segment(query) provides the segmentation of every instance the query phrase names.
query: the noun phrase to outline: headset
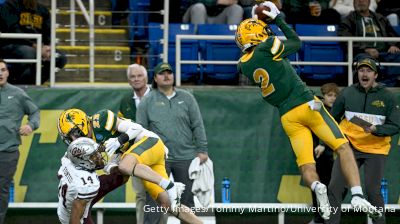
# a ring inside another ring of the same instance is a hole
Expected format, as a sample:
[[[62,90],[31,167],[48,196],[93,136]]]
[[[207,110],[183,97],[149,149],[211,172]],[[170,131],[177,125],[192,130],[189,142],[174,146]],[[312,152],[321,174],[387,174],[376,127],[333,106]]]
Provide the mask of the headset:
[[[382,68],[380,63],[381,62],[376,59],[371,57],[370,55],[366,54],[359,54],[354,58],[352,66],[353,66],[353,83],[354,83],[358,82],[357,73],[357,68],[359,64],[359,62],[365,59],[368,59],[373,61],[374,62],[375,62],[377,69],[378,76],[377,80],[382,79],[383,74],[382,73]]]

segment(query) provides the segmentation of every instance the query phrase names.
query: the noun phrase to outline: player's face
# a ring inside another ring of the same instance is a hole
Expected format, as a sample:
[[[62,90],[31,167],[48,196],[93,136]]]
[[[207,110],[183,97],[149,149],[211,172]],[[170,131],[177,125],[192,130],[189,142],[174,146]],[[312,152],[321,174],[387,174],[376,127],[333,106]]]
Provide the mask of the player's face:
[[[73,129],[69,132],[68,137],[69,137],[71,142],[79,138],[80,137],[85,137],[92,138],[92,128],[93,127],[89,126],[88,130],[88,134],[89,135],[85,136],[83,134],[78,128],[74,129]]]
[[[4,86],[7,81],[9,74],[9,72],[5,63],[1,62],[0,63],[0,86]]]
[[[324,99],[323,98],[323,103],[329,107],[333,107],[332,106],[336,99],[337,95],[336,93],[331,91],[332,92],[328,92],[328,93],[323,95]]]
[[[90,158],[96,165],[96,166],[100,168],[100,167],[104,167],[105,165],[105,160],[101,153],[96,151],[96,152],[91,155],[90,154]]]
[[[357,71],[358,75],[358,79],[360,84],[363,88],[367,90],[376,85],[376,81],[375,83],[378,74],[368,66],[361,66]]]
[[[155,76],[155,81],[156,81],[158,86],[161,87],[172,87],[174,82],[174,77],[172,71],[167,70],[160,73]]]
[[[359,11],[364,11],[368,10],[370,4],[370,0],[354,0],[354,8]]]
[[[129,84],[131,85],[134,90],[139,90],[145,87],[147,83],[147,77],[140,68],[132,68],[130,71],[129,77],[128,80]]]

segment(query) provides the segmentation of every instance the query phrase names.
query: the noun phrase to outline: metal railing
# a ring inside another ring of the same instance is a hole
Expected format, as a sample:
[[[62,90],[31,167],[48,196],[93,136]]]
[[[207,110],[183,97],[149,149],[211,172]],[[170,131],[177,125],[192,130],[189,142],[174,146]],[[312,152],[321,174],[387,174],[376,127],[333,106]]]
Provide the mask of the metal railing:
[[[215,203],[209,207],[209,211],[203,211],[207,214],[222,213],[226,212],[229,213],[254,212],[264,211],[266,213],[278,213],[278,224],[285,224],[285,213],[294,213],[298,212],[303,213],[313,213],[312,207],[309,204],[295,203],[229,203]],[[128,209],[132,210],[136,209],[136,203],[98,203],[93,206],[93,208],[96,212],[97,224],[104,224],[104,211],[107,209]],[[38,203],[26,202],[24,203],[9,203],[9,209],[55,209],[58,207],[58,203],[50,203],[40,202]],[[390,212],[398,212],[400,209],[400,204],[385,204],[386,214]],[[342,212],[347,212],[354,211],[350,204],[342,204],[341,209]],[[366,215],[366,219],[368,223],[372,223],[370,219]]]
[[[95,70],[95,47],[94,40],[95,42],[94,19],[94,0],[89,0],[89,12],[85,7],[81,0],[71,0],[70,3],[70,8],[71,16],[70,14],[71,31],[70,35],[71,39],[71,46],[75,46],[75,25],[76,21],[75,18],[76,14],[75,5],[75,1],[78,5],[83,14],[83,15],[87,22],[89,27],[89,82],[93,84],[95,76],[94,74]],[[57,0],[51,0],[51,28],[52,26],[51,33],[51,54],[56,55],[55,51],[55,47],[57,40],[55,35],[57,26],[56,21],[56,14],[58,13],[57,6]],[[50,87],[55,87],[55,57],[51,57]]]
[[[42,43],[42,35],[40,34],[34,34],[14,33],[0,33],[0,39],[4,38],[11,39],[36,39],[36,59],[3,59],[8,63],[36,63],[36,85],[41,85],[41,75],[42,59],[41,55]]]
[[[228,35],[176,35],[176,69],[175,73],[176,77],[176,85],[179,86],[181,85],[181,65],[184,64],[219,64],[217,65],[237,64],[237,61],[221,61],[189,60],[181,60],[181,44],[182,40],[230,40],[234,41],[234,36]],[[333,42],[347,42],[347,49],[348,55],[353,55],[353,42],[400,42],[400,37],[378,37],[380,38],[372,37],[340,37],[334,36],[330,37],[322,36],[302,36],[299,38],[303,41]],[[304,61],[291,61],[291,65],[305,65],[340,66],[347,66],[348,76],[348,85],[351,85],[353,83],[352,70],[353,57],[347,57],[347,61],[339,62],[317,61],[319,62],[313,61],[306,62]],[[400,63],[383,63],[382,61],[381,66],[400,66]],[[286,37],[279,36],[279,38],[283,39]]]

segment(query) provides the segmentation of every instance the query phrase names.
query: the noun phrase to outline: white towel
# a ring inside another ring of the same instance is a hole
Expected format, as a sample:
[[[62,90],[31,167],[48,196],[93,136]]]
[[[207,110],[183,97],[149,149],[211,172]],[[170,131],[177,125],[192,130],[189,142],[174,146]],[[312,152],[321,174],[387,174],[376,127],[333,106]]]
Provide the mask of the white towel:
[[[194,180],[192,188],[192,192],[198,199],[202,206],[207,207],[210,205],[213,200],[214,184],[213,162],[208,157],[207,161],[200,165],[200,160],[197,156],[191,163],[189,169],[189,175],[190,179]]]

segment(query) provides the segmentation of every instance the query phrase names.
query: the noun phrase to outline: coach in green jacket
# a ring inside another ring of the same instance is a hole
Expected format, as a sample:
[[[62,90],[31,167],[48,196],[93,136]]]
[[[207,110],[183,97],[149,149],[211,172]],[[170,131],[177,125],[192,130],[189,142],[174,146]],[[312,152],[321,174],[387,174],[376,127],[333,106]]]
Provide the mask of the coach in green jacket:
[[[384,176],[385,165],[391,145],[391,137],[399,132],[400,122],[400,112],[399,105],[394,95],[383,86],[376,82],[378,75],[378,67],[377,63],[374,59],[367,57],[359,60],[356,65],[357,75],[359,82],[351,86],[344,88],[341,93],[337,98],[331,110],[331,114],[340,124],[341,129],[348,139],[352,147],[357,164],[359,168],[363,165],[364,173],[364,180],[367,196],[372,205],[377,207],[384,214],[385,211],[383,198],[380,191],[381,184],[381,180]],[[332,207],[338,208],[342,202],[345,189],[345,181],[340,166],[340,160],[335,160],[332,172],[331,181],[329,187],[329,198]],[[339,208],[337,212],[332,214],[329,220],[324,223],[330,224],[340,224],[341,212]],[[381,224],[386,223],[384,215],[378,219],[373,221],[374,224]],[[367,122],[362,122],[354,117],[356,117]]]
[[[168,174],[172,172],[175,181],[185,183],[186,189],[182,196],[181,203],[189,207],[194,207],[193,194],[191,191],[193,181],[189,179],[188,169],[192,160],[197,156],[199,157],[201,162],[205,162],[208,158],[207,140],[202,118],[198,105],[193,95],[186,91],[174,87],[174,76],[171,66],[167,63],[160,63],[154,68],[155,75],[153,83],[153,89],[142,101],[139,106],[137,113],[137,123],[159,135],[169,150],[166,166]]]
[[[21,139],[20,136],[26,136],[39,127],[40,117],[40,113],[38,107],[34,104],[29,96],[21,89],[7,82],[9,74],[6,63],[0,58],[0,139],[0,224],[3,224],[8,206],[9,196],[9,189],[15,173],[19,157],[19,152],[18,148],[21,143]],[[28,123],[21,126],[21,123],[24,115],[28,115]]]

